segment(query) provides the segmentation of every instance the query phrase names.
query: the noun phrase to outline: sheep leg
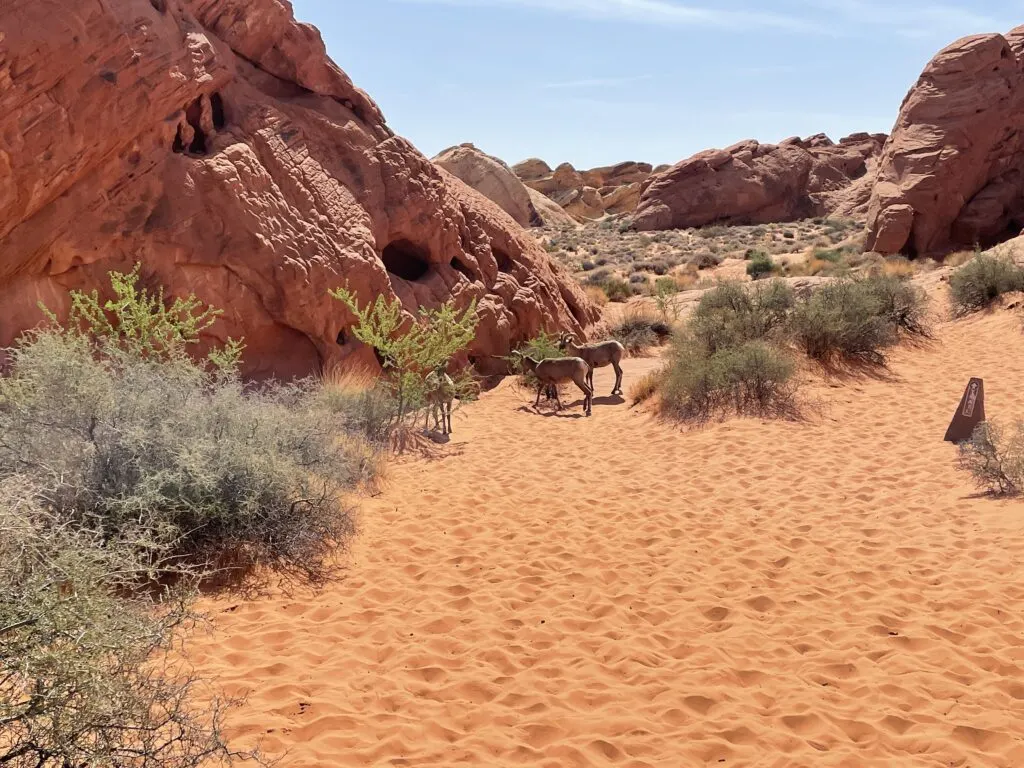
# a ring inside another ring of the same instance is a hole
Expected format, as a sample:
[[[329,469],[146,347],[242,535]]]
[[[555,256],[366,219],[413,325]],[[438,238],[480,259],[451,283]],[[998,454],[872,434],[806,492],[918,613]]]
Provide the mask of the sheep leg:
[[[535,402],[535,409],[539,408],[539,403],[541,394],[545,387],[544,382],[539,382],[538,386],[537,395]]]
[[[446,402],[447,418],[446,434],[452,434],[453,430],[452,425],[452,401],[450,400]]]
[[[557,410],[560,411],[563,409],[561,404],[557,387],[555,387],[554,392]]]
[[[584,411],[587,416],[591,416],[593,389],[587,383],[585,376],[582,381],[578,380],[574,381],[584,394]]]
[[[622,386],[623,371],[618,361],[613,361],[612,364],[615,370],[616,378],[615,386],[612,393],[614,395],[621,395],[622,391],[621,384]]]

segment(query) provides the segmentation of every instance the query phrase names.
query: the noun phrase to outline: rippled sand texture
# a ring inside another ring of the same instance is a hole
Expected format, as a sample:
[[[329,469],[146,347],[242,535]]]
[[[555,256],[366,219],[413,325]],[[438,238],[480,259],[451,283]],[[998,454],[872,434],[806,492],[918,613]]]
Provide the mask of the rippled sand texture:
[[[988,416],[1024,416],[1024,341],[1017,318],[1001,313],[944,326],[935,345],[895,353],[891,381],[865,380],[816,389],[827,408],[813,423],[800,425],[736,419],[688,433],[599,399],[592,419],[541,416],[520,410],[527,396],[506,384],[456,415],[456,439],[439,460],[407,460],[392,468],[388,490],[365,505],[348,575],[320,595],[215,601],[216,632],[191,644],[198,666],[249,699],[230,719],[230,732],[244,744],[261,736],[269,753],[287,749],[286,766],[863,766],[1023,766],[1024,751],[1024,503],[979,498],[942,437],[969,376],[985,378]],[[627,367],[626,386],[655,362],[636,359]],[[607,395],[613,380],[606,369],[597,376],[599,394]]]

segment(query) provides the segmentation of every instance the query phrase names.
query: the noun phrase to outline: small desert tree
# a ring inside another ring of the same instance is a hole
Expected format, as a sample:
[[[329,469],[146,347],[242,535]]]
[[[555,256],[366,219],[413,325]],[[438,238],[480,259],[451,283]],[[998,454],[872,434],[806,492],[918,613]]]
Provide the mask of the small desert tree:
[[[437,309],[420,308],[417,317],[411,318],[398,300],[389,300],[382,295],[364,306],[360,306],[358,296],[346,286],[332,291],[331,295],[343,303],[357,318],[351,333],[360,341],[374,348],[382,359],[386,376],[396,401],[395,422],[401,424],[425,404],[427,375],[468,347],[475,337],[478,318],[475,299],[465,310],[459,311],[451,300]],[[461,398],[467,396],[473,391],[472,376],[467,373],[456,376],[456,388]]]

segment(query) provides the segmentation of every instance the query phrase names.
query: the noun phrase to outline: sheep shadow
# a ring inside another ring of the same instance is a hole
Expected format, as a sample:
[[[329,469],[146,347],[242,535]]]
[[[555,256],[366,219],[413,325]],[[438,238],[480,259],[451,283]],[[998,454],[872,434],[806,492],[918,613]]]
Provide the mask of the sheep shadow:
[[[622,395],[610,395],[608,396],[595,396],[592,400],[592,405],[606,405],[610,406],[621,405],[626,402]],[[576,403],[582,405],[582,399]]]
[[[543,411],[539,408],[528,405],[523,405],[516,409],[520,412],[530,413],[545,418],[553,418],[551,417],[574,419],[585,418],[585,414],[581,412],[571,413],[567,413],[571,406],[565,405],[561,411],[553,409]],[[582,407],[582,400],[576,403]]]

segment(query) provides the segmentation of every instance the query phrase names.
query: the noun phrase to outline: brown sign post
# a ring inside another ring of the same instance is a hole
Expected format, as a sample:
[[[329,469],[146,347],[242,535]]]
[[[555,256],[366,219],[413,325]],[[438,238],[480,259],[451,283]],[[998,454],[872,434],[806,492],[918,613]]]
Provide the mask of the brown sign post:
[[[944,440],[949,442],[958,443],[970,440],[976,427],[985,420],[984,397],[984,387],[983,380],[979,378],[971,378],[959,406],[945,435]]]

